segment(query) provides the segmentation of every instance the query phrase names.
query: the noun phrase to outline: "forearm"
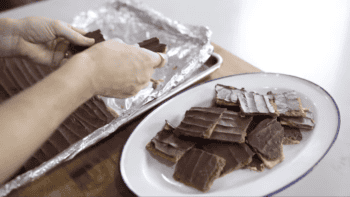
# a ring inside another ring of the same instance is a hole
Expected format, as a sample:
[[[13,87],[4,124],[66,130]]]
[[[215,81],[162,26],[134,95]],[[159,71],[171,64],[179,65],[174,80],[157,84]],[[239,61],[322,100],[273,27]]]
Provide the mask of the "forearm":
[[[0,120],[1,124],[0,139],[0,183],[4,180],[20,167],[40,146],[53,132],[66,117],[70,114],[79,106],[93,96],[94,92],[90,89],[90,85],[88,81],[88,71],[82,68],[84,57],[70,61],[41,81],[7,101],[0,106]],[[80,66],[73,65],[80,64]]]

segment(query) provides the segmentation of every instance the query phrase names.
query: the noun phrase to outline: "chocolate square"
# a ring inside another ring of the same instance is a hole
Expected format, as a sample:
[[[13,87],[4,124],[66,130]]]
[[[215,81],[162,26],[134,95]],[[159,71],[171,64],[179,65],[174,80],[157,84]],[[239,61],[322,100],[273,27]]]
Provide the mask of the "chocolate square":
[[[187,185],[195,188],[203,192],[207,192],[210,188],[215,180],[219,177],[224,167],[226,162],[224,158],[207,152],[196,148],[193,148],[185,154],[177,163],[175,169],[173,176],[174,179]]]
[[[211,135],[216,125],[220,119],[223,113],[223,112],[227,110],[225,108],[209,107],[208,108],[202,107],[192,107],[190,110],[186,111],[185,116],[181,123],[173,132],[177,135],[182,135],[196,137],[206,138],[210,138]]]

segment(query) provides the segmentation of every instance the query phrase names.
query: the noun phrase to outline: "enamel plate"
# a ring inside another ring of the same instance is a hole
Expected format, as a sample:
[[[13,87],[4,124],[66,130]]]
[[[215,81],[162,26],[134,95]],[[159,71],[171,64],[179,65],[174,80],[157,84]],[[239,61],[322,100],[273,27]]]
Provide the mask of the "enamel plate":
[[[292,185],[311,172],[327,153],[337,138],[340,126],[340,113],[334,100],[323,88],[307,80],[288,75],[271,73],[252,73],[250,74],[234,75],[210,81],[190,89],[174,97],[160,106],[146,117],[137,127],[131,135],[124,148],[121,159],[121,174],[126,184],[136,195],[143,196],[186,196],[190,195],[207,196],[258,196],[275,194]],[[269,91],[280,92],[291,90],[295,90],[302,101],[303,107],[308,108],[313,112],[316,125],[312,131],[302,131],[303,138],[299,145],[284,145],[285,160],[271,169],[266,169],[262,172],[256,172],[245,169],[237,170],[221,178],[216,179],[207,194],[176,181],[172,177],[175,167],[168,167],[154,159],[146,149],[146,144],[162,129],[166,120],[175,126],[179,125],[186,111],[194,106],[208,107],[213,105],[216,84],[222,84],[257,92],[264,94]]]

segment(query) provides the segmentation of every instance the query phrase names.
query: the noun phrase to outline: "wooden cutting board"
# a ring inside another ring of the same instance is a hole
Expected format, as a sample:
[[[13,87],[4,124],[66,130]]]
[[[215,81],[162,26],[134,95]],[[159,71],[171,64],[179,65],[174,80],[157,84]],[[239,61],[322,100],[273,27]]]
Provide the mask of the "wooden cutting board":
[[[120,159],[123,148],[128,138],[132,132],[137,126],[154,108],[146,112],[129,123],[121,127],[115,132],[98,143],[79,154],[73,159],[54,168],[45,175],[30,183],[22,187],[11,192],[8,196],[81,196],[135,196],[125,184],[121,176],[120,169]],[[220,68],[198,83],[201,83],[213,79],[236,74],[256,72],[262,71],[251,65],[214,43],[212,43],[215,52],[222,56],[223,62]]]

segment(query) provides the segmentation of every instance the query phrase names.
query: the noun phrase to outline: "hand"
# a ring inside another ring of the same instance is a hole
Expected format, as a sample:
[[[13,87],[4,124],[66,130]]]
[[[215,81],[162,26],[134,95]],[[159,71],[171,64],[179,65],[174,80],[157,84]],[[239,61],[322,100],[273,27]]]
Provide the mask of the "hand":
[[[139,91],[147,86],[151,78],[155,68],[162,67],[167,61],[167,56],[164,54],[155,53],[149,50],[141,48],[135,45],[129,45],[124,43],[120,40],[110,40],[97,44],[72,57],[66,64],[78,66],[78,71],[88,73],[87,78],[89,78],[89,84],[94,94],[119,98],[127,98],[136,95]]]
[[[1,39],[0,48],[2,52],[2,57],[9,57],[18,55],[27,57],[37,63],[47,65],[51,65],[52,63],[56,45],[60,42],[67,42],[67,41],[84,46],[90,46],[94,44],[94,39],[84,37],[85,32],[68,24],[58,20],[55,20],[43,17],[28,17],[21,19],[7,19],[7,21],[1,23],[4,28],[0,31]]]

